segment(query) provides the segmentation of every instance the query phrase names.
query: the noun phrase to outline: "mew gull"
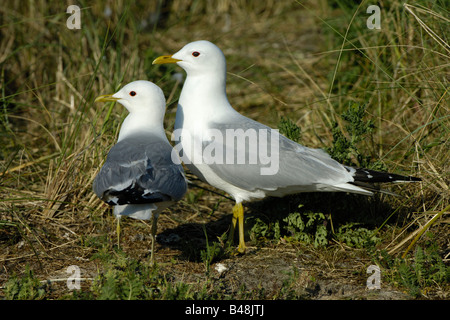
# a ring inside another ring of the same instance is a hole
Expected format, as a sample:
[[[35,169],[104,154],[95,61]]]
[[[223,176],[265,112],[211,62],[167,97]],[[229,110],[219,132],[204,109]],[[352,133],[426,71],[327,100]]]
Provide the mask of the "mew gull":
[[[94,180],[93,189],[97,196],[110,205],[114,206],[113,211],[118,220],[118,237],[120,232],[119,222],[120,216],[128,216],[136,219],[147,220],[152,219],[152,242],[151,261],[153,261],[157,219],[160,212],[183,197],[187,189],[187,185],[182,166],[172,161],[172,148],[164,132],[163,121],[165,110],[165,98],[161,89],[151,82],[141,80],[129,83],[116,93],[111,95],[103,95],[96,98],[96,102],[116,101],[123,105],[129,112],[122,124],[117,143],[111,149],[103,166]]]
[[[173,55],[160,56],[154,60],[153,64],[175,63],[185,70],[187,75],[178,103],[173,139],[179,142],[175,147],[188,168],[203,181],[230,194],[235,200],[231,229],[231,239],[238,221],[239,230],[239,252],[245,252],[243,225],[243,209],[242,202],[269,196],[283,196],[302,192],[339,191],[369,195],[374,194],[366,188],[373,182],[399,182],[420,181],[419,178],[410,177],[345,166],[334,160],[323,150],[305,147],[278,134],[278,130],[274,130],[239,113],[230,105],[226,93],[226,61],[223,53],[217,46],[208,41],[201,40],[190,43]]]

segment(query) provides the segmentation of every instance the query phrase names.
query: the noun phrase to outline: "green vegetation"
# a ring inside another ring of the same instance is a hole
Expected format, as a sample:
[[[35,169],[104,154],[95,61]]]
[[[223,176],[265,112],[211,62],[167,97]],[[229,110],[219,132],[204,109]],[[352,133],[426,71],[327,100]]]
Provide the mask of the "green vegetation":
[[[300,143],[301,133],[301,128],[294,123],[291,119],[282,116],[278,124],[278,130],[279,128],[281,134],[294,141]]]
[[[416,298],[423,297],[427,297],[432,287],[436,287],[444,289],[450,280],[450,266],[446,265],[442,259],[440,254],[440,250],[437,245],[431,233],[424,244],[425,248],[421,246],[417,246],[412,259],[403,259],[393,257],[383,251],[381,253],[381,259],[376,259],[383,267],[386,272],[384,273],[388,281],[402,286],[408,294]]]
[[[103,257],[103,264],[106,268],[93,282],[91,286],[90,296],[84,296],[79,293],[74,293],[72,298],[90,298],[102,300],[110,300],[165,299],[169,300],[186,299],[204,299],[207,295],[205,286],[200,291],[192,285],[189,285],[182,282],[174,282],[170,279],[170,275],[162,275],[159,271],[157,266],[149,266],[147,262],[140,261],[127,257],[124,252],[118,252],[113,255],[107,254]]]
[[[371,156],[364,156],[362,152],[357,148],[363,140],[369,139],[373,141],[371,133],[373,132],[374,126],[373,120],[363,120],[365,114],[366,106],[360,106],[352,104],[340,117],[347,122],[344,127],[346,132],[343,133],[337,122],[333,122],[332,131],[333,139],[332,146],[326,150],[333,158],[343,164],[356,166],[364,168],[374,168],[371,164]],[[383,168],[376,168],[380,170],[387,170],[385,167]]]
[[[278,240],[282,239],[283,242],[300,242],[314,245],[314,247],[324,246],[328,244],[328,232],[325,226],[326,221],[325,217],[322,213],[306,212],[293,212],[279,222],[272,214],[269,221],[265,222],[260,218],[256,216],[253,226],[250,231],[251,237],[252,238],[257,241],[266,240]]]
[[[326,282],[362,290],[350,296],[336,294],[337,298],[371,298],[365,290],[366,265],[380,264],[382,272],[382,292],[390,288],[407,293],[407,298],[446,299],[449,291],[448,219],[449,185],[448,147],[450,134],[448,61],[449,57],[449,10],[446,0],[420,0],[410,4],[385,0],[381,5],[381,30],[366,28],[368,0],[355,5],[353,1],[221,1],[217,6],[205,1],[175,0],[131,3],[81,2],[81,30],[68,30],[66,3],[6,1],[0,14],[0,299],[311,299],[327,297]],[[400,196],[377,195],[371,198],[341,194],[304,194],[246,204],[246,237],[249,247],[248,255],[236,255],[225,245],[234,203],[188,173],[188,178],[201,188],[191,187],[186,197],[159,217],[156,267],[149,267],[150,227],[146,222],[122,219],[121,248],[116,247],[115,222],[110,209],[92,193],[92,182],[114,140],[127,110],[117,104],[93,104],[96,96],[113,92],[130,81],[146,78],[162,87],[167,99],[165,126],[169,137],[174,125],[176,105],[184,74],[176,65],[151,66],[157,55],[174,53],[186,43],[198,39],[210,39],[222,48],[228,61],[227,90],[230,102],[239,112],[279,130],[282,134],[309,147],[322,148],[343,163],[422,177],[423,183],[385,186]],[[80,290],[68,291],[65,282],[67,266],[78,265],[83,271]],[[220,274],[215,266],[222,262],[227,269]]]
[[[25,273],[21,276],[14,275],[5,283],[4,290],[5,298],[11,300],[36,300],[41,299],[45,297],[45,284],[43,284],[35,277],[34,272],[30,270],[28,264],[25,268]]]

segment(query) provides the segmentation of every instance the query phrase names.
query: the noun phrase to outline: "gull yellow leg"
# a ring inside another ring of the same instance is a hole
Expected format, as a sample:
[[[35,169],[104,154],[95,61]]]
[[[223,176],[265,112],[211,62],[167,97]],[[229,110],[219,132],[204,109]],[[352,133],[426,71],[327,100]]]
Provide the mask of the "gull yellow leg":
[[[244,253],[246,249],[245,245],[244,236],[244,212],[243,208],[242,203],[236,203],[236,204],[233,208],[233,212],[232,223],[230,233],[230,240],[232,241],[234,235],[234,231],[236,226],[236,223],[238,223],[239,233],[239,239],[238,252],[240,253]]]

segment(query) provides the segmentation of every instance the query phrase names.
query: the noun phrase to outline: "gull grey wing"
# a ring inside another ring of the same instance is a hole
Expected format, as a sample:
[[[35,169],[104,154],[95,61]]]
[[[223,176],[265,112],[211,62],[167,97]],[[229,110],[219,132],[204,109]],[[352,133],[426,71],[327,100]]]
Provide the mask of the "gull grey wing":
[[[111,148],[105,163],[96,177],[93,186],[94,192],[103,200],[112,205],[134,204],[181,200],[187,189],[187,185],[182,166],[178,164],[174,164],[171,158],[172,147],[169,143],[153,136],[147,135],[132,136],[121,141]]]
[[[314,191],[328,185],[334,186],[353,181],[353,179],[347,170],[322,150],[307,148],[290,140],[268,127],[251,119],[241,116],[225,123],[210,123],[209,127],[219,131],[224,138],[222,142],[213,139],[217,149],[221,144],[225,154],[224,158],[232,160],[228,153],[233,153],[233,161],[219,163],[215,161],[210,161],[210,167],[221,179],[239,188],[251,191],[260,189],[270,191],[286,189],[295,190],[299,192]],[[269,169],[267,174],[263,174],[262,168],[268,168],[272,166],[272,173]],[[241,132],[232,139],[230,132],[237,132]],[[204,142],[204,151],[209,142]],[[204,152],[203,158],[210,156]],[[241,163],[244,156],[246,163]],[[237,148],[240,154],[236,153]]]

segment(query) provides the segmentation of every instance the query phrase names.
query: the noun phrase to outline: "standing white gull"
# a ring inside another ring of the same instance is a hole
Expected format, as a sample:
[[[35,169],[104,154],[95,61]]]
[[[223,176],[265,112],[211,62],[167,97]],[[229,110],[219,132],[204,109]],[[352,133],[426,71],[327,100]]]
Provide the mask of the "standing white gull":
[[[247,201],[268,196],[282,196],[303,192],[330,191],[339,191],[371,195],[371,191],[364,189],[370,182],[398,182],[421,181],[417,178],[408,177],[365,169],[347,167],[334,160],[322,150],[305,147],[280,135],[277,131],[242,115],[232,108],[226,96],[226,60],[221,50],[211,42],[202,40],[190,43],[173,55],[161,56],[154,60],[153,64],[175,63],[186,71],[187,76],[179,99],[174,133],[182,146],[177,148],[183,151],[182,158],[188,168],[202,180],[230,194],[236,201],[233,211],[231,238],[237,221],[239,222],[239,252],[245,252],[243,225],[243,210],[242,201]],[[221,154],[225,160],[220,162]]]
[[[152,242],[151,261],[153,262],[157,221],[159,213],[176,201],[180,200],[188,189],[182,166],[172,161],[172,148],[164,132],[163,121],[165,110],[165,98],[161,89],[151,82],[142,80],[129,83],[116,93],[112,95],[103,95],[96,98],[95,102],[117,101],[125,107],[129,112],[121,127],[117,143],[111,149],[103,166],[94,180],[93,189],[97,196],[110,205],[114,206],[113,211],[118,220],[118,237],[120,232],[119,223],[120,216],[128,216],[136,219],[147,220],[152,219]]]

